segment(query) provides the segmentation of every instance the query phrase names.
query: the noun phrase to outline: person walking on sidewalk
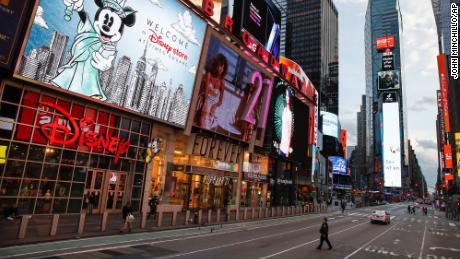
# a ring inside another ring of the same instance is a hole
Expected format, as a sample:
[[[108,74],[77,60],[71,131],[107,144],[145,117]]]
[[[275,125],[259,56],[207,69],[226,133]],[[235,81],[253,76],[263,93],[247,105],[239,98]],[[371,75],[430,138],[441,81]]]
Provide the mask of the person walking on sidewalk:
[[[321,236],[320,239],[320,243],[318,247],[316,248],[320,250],[322,247],[324,240],[328,245],[330,251],[332,248],[332,246],[328,238],[328,228],[327,219],[328,218],[324,217],[323,222],[321,226],[320,231]]]
[[[344,213],[346,206],[346,202],[342,200],[341,203],[342,215]]]
[[[408,205],[408,213],[411,214],[411,205]]]
[[[153,216],[154,221],[156,219],[156,215],[158,202],[158,198],[155,194],[150,200],[149,202],[150,212],[148,216],[149,219],[151,215],[152,216]]]
[[[131,225],[134,220],[134,216],[132,215],[133,211],[133,209],[130,202],[128,201],[124,207],[123,206],[122,213],[123,222],[122,229],[119,231],[121,232],[128,227],[128,231],[131,232],[132,228],[131,229]]]

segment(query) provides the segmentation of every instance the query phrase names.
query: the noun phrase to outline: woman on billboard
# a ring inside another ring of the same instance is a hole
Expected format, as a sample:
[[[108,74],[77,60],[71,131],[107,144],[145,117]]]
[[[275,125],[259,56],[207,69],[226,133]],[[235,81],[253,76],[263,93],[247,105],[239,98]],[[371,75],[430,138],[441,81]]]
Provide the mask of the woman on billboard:
[[[291,108],[290,94],[289,89],[286,89],[285,99],[285,103],[284,108],[282,114],[282,126],[281,135],[280,150],[283,155],[287,157],[289,156],[291,147],[292,127],[292,122],[293,116]]]
[[[201,87],[200,94],[197,106],[197,122],[199,127],[207,129],[213,129],[217,124],[217,118],[215,118],[215,112],[218,107],[222,105],[225,86],[224,81],[228,68],[228,63],[226,58],[223,54],[219,53],[210,60],[206,69],[206,73],[203,79]]]

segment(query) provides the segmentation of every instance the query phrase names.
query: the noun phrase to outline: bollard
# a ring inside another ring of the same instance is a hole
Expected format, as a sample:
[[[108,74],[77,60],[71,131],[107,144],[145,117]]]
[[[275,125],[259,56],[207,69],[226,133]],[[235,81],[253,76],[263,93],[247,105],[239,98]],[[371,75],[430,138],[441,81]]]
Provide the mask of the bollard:
[[[234,220],[239,221],[240,219],[240,210],[238,207],[236,210],[236,219]],[[231,210],[230,209],[228,214],[229,216],[229,221],[230,219],[230,214]]]
[[[267,218],[269,214],[269,208],[265,208],[264,218]]]
[[[221,209],[219,209],[221,208],[217,209],[217,214],[216,223],[220,223],[221,213]]]
[[[190,210],[187,210],[186,212],[185,221],[185,225],[188,225],[189,223],[190,214]]]
[[[142,212],[140,226],[141,229],[144,229],[146,227],[147,221],[147,212]]]
[[[255,217],[255,208],[252,208],[251,211],[251,219],[254,219]]]
[[[202,221],[202,210],[201,208],[198,212],[198,220],[197,224],[200,225]]]
[[[176,226],[177,217],[177,213],[179,212],[175,211],[173,213],[172,222],[172,226]]]
[[[85,213],[81,213],[80,216],[78,228],[78,234],[82,234],[84,230],[85,221],[86,217],[86,214]]]
[[[158,214],[157,227],[161,227],[163,218],[163,211],[162,211],[158,212]]]
[[[259,207],[258,217],[259,219],[263,217],[262,212],[263,214],[263,210],[262,207]]]
[[[282,212],[281,216],[285,216],[285,206],[282,207]]]
[[[20,226],[17,237],[19,239],[24,239],[26,235],[28,223],[32,216],[30,215],[24,215],[21,219]]]
[[[57,230],[59,219],[59,214],[53,214],[52,223],[51,222],[50,236],[55,236],[57,232]]]
[[[244,220],[247,220],[247,208],[244,208],[244,212],[243,217]]]
[[[212,220],[212,210],[210,209],[208,210],[207,223],[210,224]]]
[[[108,216],[108,212],[106,210],[104,213],[103,211],[103,215],[101,223],[101,232],[102,232],[106,231],[107,223]]]

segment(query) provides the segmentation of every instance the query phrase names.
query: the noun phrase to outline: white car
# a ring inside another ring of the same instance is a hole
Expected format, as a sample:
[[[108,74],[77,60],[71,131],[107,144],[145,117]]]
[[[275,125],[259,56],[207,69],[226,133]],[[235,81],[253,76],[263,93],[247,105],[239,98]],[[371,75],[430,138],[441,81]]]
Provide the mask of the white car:
[[[390,224],[390,213],[384,210],[374,210],[376,211],[371,211],[373,212],[369,215],[370,221],[371,223],[375,223],[379,222],[387,224]]]

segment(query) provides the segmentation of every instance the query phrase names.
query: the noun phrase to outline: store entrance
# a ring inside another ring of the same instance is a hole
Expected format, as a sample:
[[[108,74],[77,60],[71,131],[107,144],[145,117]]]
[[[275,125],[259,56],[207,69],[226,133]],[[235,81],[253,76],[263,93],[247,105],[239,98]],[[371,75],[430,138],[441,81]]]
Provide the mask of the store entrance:
[[[121,212],[123,205],[123,199],[125,192],[127,177],[126,173],[102,170],[90,170],[87,177],[85,189],[85,195],[92,193],[95,195],[95,203],[93,206],[93,213],[100,213],[106,211],[110,213],[115,212]]]

